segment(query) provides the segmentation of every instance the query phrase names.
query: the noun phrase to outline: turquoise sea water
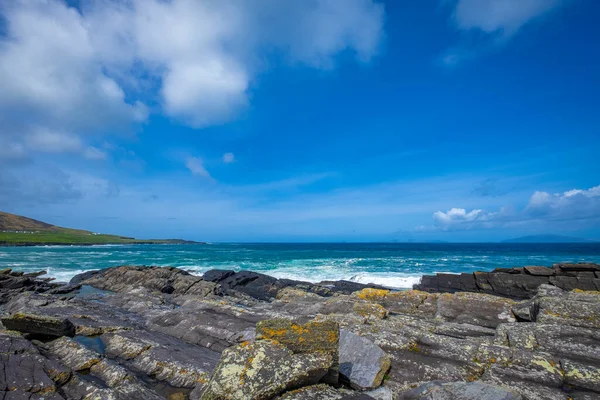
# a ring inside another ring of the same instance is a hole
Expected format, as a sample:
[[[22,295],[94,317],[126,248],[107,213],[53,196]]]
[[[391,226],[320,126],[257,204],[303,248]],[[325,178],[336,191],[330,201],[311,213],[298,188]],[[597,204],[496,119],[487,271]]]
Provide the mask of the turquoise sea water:
[[[121,265],[151,265],[180,267],[194,274],[201,274],[210,269],[246,269],[265,273],[276,277],[310,281],[346,279],[364,283],[376,283],[395,288],[410,288],[424,274],[439,272],[450,272],[454,273],[491,270],[495,268],[528,265],[550,265],[557,262],[600,262],[600,243],[588,244],[339,244],[218,244],[196,245],[116,245],[83,247],[69,246],[45,247],[0,247],[0,268],[28,271],[47,270],[49,275],[60,281],[67,281],[76,274],[89,270]]]

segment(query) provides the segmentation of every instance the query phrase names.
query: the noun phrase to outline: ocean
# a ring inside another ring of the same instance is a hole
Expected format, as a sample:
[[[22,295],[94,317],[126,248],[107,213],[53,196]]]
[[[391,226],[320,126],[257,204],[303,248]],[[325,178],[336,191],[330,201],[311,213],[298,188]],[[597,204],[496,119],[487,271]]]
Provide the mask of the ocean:
[[[324,280],[349,280],[362,283],[374,283],[393,288],[409,288],[418,281],[422,275],[440,272],[457,273],[479,271],[490,271],[495,268],[531,265],[551,265],[558,262],[600,262],[600,243],[578,244],[484,244],[350,243],[291,244],[122,245],[80,246],[0,247],[0,269],[7,268],[29,272],[44,270],[58,281],[67,281],[75,275],[85,271],[123,265],[143,265],[174,266],[199,275],[210,269],[252,270],[276,277],[316,282]]]

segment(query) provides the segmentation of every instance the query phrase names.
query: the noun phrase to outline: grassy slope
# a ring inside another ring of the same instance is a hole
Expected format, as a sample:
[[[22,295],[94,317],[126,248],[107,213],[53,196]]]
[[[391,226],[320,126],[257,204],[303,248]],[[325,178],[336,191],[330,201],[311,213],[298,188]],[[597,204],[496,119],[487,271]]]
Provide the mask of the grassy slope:
[[[65,228],[52,225],[43,222],[12,214],[0,212],[0,245],[10,245],[61,244],[87,245],[94,244],[121,244],[182,243],[186,242],[182,240],[142,240],[114,235],[102,234],[96,235],[89,231]],[[27,233],[15,232],[4,232],[7,231],[27,231]]]

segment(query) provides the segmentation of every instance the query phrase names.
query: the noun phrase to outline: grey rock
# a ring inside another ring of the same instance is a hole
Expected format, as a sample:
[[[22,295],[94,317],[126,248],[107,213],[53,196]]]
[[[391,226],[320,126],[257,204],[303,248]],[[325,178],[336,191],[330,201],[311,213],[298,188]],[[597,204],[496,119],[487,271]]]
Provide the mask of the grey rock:
[[[7,317],[1,319],[2,323],[7,329],[25,333],[56,337],[65,336],[74,336],[75,332],[75,328],[72,322],[65,318],[57,318],[49,316],[24,313],[15,313]]]
[[[284,346],[276,342],[264,340],[260,340],[253,343],[244,343],[225,350],[212,378],[203,392],[201,399],[206,400],[222,399],[241,400],[266,400],[289,390],[315,384],[326,375],[333,362],[331,354],[327,353],[313,353],[295,354]]]
[[[344,377],[350,384],[353,388],[362,390],[373,389],[381,385],[384,377],[391,365],[391,357],[379,347],[367,339],[356,335],[349,331],[342,329],[340,332],[339,351],[340,367],[340,375]]]
[[[468,293],[457,293],[453,295],[447,294],[440,295],[438,299],[437,316],[449,322],[466,323],[491,328],[495,328],[499,323],[514,322],[515,319],[511,309],[515,302],[511,300],[489,295]]]
[[[551,276],[555,274],[555,270],[554,269],[542,266],[526,266],[525,265],[524,270],[527,274],[539,276]]]
[[[323,384],[309,386],[289,392],[278,398],[278,400],[372,400],[374,399],[366,394],[353,392],[346,390],[338,390],[330,386]]]
[[[408,400],[522,400],[523,398],[520,394],[504,388],[483,383],[475,382],[470,383],[462,382],[456,382],[446,383],[438,381],[432,381],[405,393],[401,397],[401,399]]]

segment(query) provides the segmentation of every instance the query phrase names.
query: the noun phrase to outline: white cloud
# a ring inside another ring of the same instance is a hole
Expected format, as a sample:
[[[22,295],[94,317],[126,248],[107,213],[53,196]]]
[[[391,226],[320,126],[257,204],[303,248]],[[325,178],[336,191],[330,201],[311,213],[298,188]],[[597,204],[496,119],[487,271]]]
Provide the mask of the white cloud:
[[[223,154],[223,156],[222,158],[224,163],[232,163],[235,161],[235,157],[233,153],[228,152],[228,153]]]
[[[103,151],[95,147],[89,146],[83,150],[83,155],[86,159],[91,160],[104,160],[107,158],[107,154]]]
[[[191,171],[193,175],[207,178],[211,178],[209,173],[204,166],[202,159],[195,157],[188,157],[185,163],[186,167]]]
[[[31,134],[28,135],[25,140],[28,148],[38,151],[51,153],[76,152],[82,148],[82,144],[79,137],[71,134],[49,130],[44,128],[36,127]]]
[[[537,191],[531,196],[526,207],[519,212],[512,212],[510,208],[502,208],[497,212],[490,212],[479,209],[468,211],[462,208],[453,208],[446,212],[438,211],[433,214],[433,219],[436,226],[443,230],[457,230],[481,228],[496,228],[534,223],[541,223],[549,225],[566,223],[571,224],[597,224],[600,217],[600,185],[589,189],[575,189],[560,193],[551,194],[547,192]]]
[[[534,20],[561,5],[565,0],[459,0],[456,4],[454,14],[454,20],[458,28],[462,30],[469,30],[474,29],[489,34],[499,34],[505,37],[511,36],[517,33],[519,29],[529,22]]]
[[[256,77],[270,67],[282,63],[300,63],[315,68],[333,68],[338,54],[350,49],[360,62],[367,62],[377,53],[383,34],[383,6],[373,0],[293,0],[282,2],[275,0],[236,0],[214,1],[180,0],[82,0],[76,9],[64,0],[23,0],[0,3],[0,19],[5,20],[4,35],[0,35],[0,138],[13,144],[11,155],[33,152],[76,152],[89,159],[104,159],[106,154],[88,145],[91,135],[126,131],[147,120],[151,103],[153,112],[162,113],[197,128],[229,122],[246,108],[250,100],[249,89]],[[55,134],[37,132],[42,128]]]
[[[532,217],[559,220],[574,220],[600,217],[600,185],[586,190],[575,189],[560,193],[552,194],[545,192],[535,192],[530,199],[524,213]]]
[[[471,35],[466,37],[465,43],[455,46],[442,55],[441,63],[447,66],[454,67],[491,47],[504,44],[515,35],[526,25],[534,21],[565,4],[568,0],[443,0],[444,4],[448,3],[453,5],[452,21],[457,29]]]

